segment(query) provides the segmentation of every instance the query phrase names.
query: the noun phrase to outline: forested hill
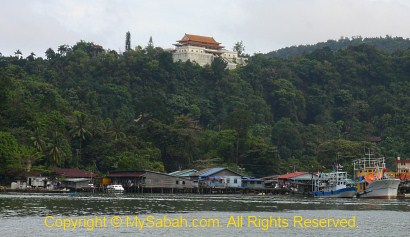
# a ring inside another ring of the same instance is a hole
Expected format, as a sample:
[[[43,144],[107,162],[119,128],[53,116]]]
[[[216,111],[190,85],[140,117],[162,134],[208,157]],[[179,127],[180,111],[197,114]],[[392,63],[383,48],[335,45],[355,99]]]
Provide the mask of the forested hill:
[[[20,51],[14,56],[0,58],[0,172],[2,181],[22,175],[29,170],[45,171],[51,167],[78,167],[103,173],[113,170],[142,169],[173,171],[181,168],[228,167],[250,175],[260,176],[276,174],[297,170],[331,169],[338,155],[341,164],[348,168],[352,159],[362,157],[365,147],[372,147],[367,141],[369,137],[381,137],[382,141],[373,150],[383,154],[391,161],[397,156],[410,157],[410,50],[388,53],[366,44],[335,51],[325,48],[291,59],[282,59],[259,55],[251,56],[246,66],[227,72],[224,62],[217,60],[206,68],[190,63],[173,63],[171,53],[151,46],[129,50],[123,53],[105,49],[98,45],[81,41],[73,46],[62,45],[56,50],[48,49],[44,59],[31,54],[23,58]]]
[[[393,53],[397,51],[401,51],[406,50],[410,48],[410,39],[407,38],[386,36],[385,38],[380,37],[374,38],[363,38],[359,36],[350,38],[342,37],[338,40],[329,40],[325,42],[321,42],[313,45],[304,45],[294,46],[283,48],[266,54],[273,57],[288,58],[293,58],[301,55],[305,53],[311,53],[318,49],[329,48],[334,51],[342,49],[345,49],[350,46],[358,46],[362,44],[365,44],[373,46],[385,52],[389,53]]]

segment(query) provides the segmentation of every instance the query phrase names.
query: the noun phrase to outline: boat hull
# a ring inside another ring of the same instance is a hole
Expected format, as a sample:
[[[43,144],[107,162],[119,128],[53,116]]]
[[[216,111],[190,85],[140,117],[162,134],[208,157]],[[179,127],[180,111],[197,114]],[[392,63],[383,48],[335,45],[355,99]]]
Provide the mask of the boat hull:
[[[353,187],[347,187],[349,188],[344,188],[337,190],[333,191],[319,192],[313,192],[313,196],[316,197],[325,197],[344,198],[351,198],[355,197],[357,192],[357,188]]]
[[[396,198],[398,193],[398,187],[400,183],[400,179],[384,179],[382,180],[376,180],[366,186],[366,189],[363,191],[358,193],[358,196],[362,198],[374,198],[389,199]]]

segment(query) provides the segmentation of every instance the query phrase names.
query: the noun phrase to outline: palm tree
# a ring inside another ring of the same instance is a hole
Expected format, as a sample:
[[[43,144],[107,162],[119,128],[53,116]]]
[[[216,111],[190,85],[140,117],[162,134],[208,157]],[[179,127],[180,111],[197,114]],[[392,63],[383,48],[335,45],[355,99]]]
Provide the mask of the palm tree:
[[[78,161],[81,159],[82,145],[83,140],[86,140],[87,136],[88,137],[93,135],[88,131],[88,122],[84,113],[78,112],[76,112],[76,120],[74,124],[74,126],[71,130],[72,137],[75,138],[79,138],[79,147],[77,155],[78,155],[77,160],[77,164],[78,166]]]
[[[17,58],[20,59],[22,55],[22,53],[18,48],[14,53]]]
[[[50,163],[54,164],[55,165],[59,165],[62,161],[63,155],[64,153],[62,149],[62,136],[58,132],[54,132],[53,134],[51,143],[49,143],[49,150],[48,154],[50,157]]]
[[[123,119],[119,118],[115,119],[113,124],[112,129],[110,132],[111,137],[113,137],[116,142],[119,139],[127,137],[125,136],[127,135],[123,132],[125,125],[124,126],[125,122]]]
[[[31,141],[32,141],[35,148],[40,152],[44,152],[46,147],[46,143],[43,138],[42,133],[39,128],[36,128],[33,133],[33,136],[30,137]]]
[[[29,146],[21,146],[19,150],[20,150],[20,156],[23,163],[27,172],[30,172],[32,165],[34,162],[36,160],[44,156],[44,154],[38,151],[35,147]]]

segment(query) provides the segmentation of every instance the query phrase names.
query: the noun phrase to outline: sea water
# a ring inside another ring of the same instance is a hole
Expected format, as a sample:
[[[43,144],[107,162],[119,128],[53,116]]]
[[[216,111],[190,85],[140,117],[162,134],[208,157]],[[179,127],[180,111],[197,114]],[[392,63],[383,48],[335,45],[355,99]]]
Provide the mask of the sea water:
[[[356,199],[318,198],[283,195],[262,196],[242,195],[156,194],[47,194],[5,193],[0,195],[0,235],[5,236],[408,236],[410,229],[410,199],[379,200],[375,199]]]

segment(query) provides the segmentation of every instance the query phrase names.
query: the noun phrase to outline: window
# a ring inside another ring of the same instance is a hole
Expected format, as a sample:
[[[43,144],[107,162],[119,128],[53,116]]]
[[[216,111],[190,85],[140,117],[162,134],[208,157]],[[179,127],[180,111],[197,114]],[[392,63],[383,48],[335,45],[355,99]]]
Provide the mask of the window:
[[[237,179],[235,177],[234,181],[235,185],[237,183]]]
[[[221,179],[220,178],[219,183],[222,183],[223,180]]]
[[[182,184],[185,185],[185,181],[182,181]]]
[[[176,180],[176,184],[179,184],[179,182],[180,181]]]
[[[230,178],[227,178],[227,183],[230,183]]]

